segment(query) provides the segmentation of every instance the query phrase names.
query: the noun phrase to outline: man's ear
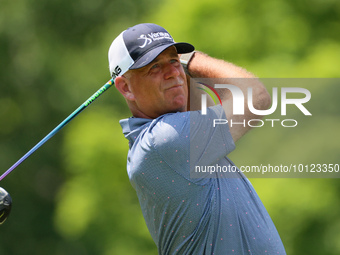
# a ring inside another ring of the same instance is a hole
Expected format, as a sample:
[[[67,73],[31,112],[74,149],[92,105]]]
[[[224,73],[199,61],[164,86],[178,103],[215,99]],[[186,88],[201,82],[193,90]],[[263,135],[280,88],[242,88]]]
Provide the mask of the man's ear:
[[[135,99],[134,95],[130,89],[129,82],[129,81],[126,77],[122,76],[117,76],[115,80],[115,86],[119,92],[123,95],[126,100],[130,101],[134,101]]]

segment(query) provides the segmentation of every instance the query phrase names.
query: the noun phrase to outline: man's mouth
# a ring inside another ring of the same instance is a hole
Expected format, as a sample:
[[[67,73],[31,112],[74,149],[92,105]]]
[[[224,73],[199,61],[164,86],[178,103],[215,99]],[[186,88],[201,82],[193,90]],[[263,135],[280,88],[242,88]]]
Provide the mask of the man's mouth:
[[[170,86],[164,90],[169,90],[173,89],[182,88],[183,86],[183,84],[177,84]]]

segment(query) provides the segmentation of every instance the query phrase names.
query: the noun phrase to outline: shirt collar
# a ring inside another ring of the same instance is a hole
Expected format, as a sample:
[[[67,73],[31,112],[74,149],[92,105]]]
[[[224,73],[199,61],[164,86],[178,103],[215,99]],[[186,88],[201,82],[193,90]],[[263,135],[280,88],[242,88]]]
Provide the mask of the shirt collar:
[[[131,117],[129,118],[120,120],[119,122],[122,128],[124,136],[128,139],[131,145],[134,143],[139,134],[142,130],[142,128],[144,125],[149,124],[154,120],[152,119],[140,118]]]

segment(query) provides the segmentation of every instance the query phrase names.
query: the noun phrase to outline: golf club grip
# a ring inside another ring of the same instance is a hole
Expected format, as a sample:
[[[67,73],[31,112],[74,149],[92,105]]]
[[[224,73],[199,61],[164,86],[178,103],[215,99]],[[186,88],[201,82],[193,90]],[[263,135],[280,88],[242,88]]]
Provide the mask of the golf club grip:
[[[2,180],[12,171],[18,166],[32,154],[47,141],[51,138],[67,124],[75,117],[86,108],[94,101],[104,92],[114,84],[114,80],[112,78],[95,93],[80,106],[63,121],[54,129],[39,142],[29,151],[5,172],[0,176],[0,181]]]

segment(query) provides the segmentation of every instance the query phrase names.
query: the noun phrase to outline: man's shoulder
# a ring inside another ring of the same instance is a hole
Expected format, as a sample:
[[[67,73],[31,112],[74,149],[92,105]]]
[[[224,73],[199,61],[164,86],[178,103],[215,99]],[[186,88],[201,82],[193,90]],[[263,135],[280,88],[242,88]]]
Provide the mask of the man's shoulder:
[[[124,128],[128,132],[134,131],[135,129],[143,127],[145,128],[150,127],[152,128],[158,125],[165,125],[169,124],[176,125],[183,125],[187,124],[189,119],[193,119],[200,118],[204,119],[206,116],[211,117],[221,117],[223,114],[223,109],[220,105],[216,105],[218,106],[209,107],[207,113],[204,114],[200,111],[189,111],[172,113],[168,113],[160,116],[154,119],[137,118],[133,117],[119,120],[124,132]]]
[[[169,142],[176,146],[185,143],[192,137],[194,140],[202,138],[197,138],[195,134],[202,133],[208,135],[212,135],[217,129],[221,129],[221,127],[213,128],[213,124],[212,120],[214,119],[223,117],[223,108],[220,106],[215,106],[213,107],[209,107],[206,114],[204,114],[200,111],[192,111],[169,113],[162,115],[154,119],[133,118],[125,119],[120,121],[125,136],[133,144],[137,141],[138,143],[142,142],[146,142],[150,145],[158,146],[159,149],[161,145],[170,146]]]
[[[190,122],[189,120],[190,112],[179,112],[173,113],[165,114],[153,120],[150,124],[148,128],[148,132],[152,137],[155,145],[159,146],[164,145],[170,143],[179,143],[184,141],[183,138],[185,137],[189,137],[190,127]]]
[[[150,125],[151,128],[158,127],[167,127],[171,126],[174,128],[178,127],[178,125],[186,125],[188,121],[190,116],[190,112],[178,112],[176,113],[170,113],[162,115],[159,117],[153,120]]]

